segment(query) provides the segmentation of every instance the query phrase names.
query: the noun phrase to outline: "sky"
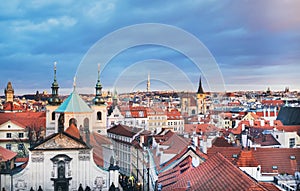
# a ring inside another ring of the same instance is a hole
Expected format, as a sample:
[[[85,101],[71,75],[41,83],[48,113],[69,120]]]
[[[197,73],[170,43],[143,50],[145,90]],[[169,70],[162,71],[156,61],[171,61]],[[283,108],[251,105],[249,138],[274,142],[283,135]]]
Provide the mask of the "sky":
[[[134,0],[130,1],[118,0],[103,1],[59,0],[47,1],[39,0],[25,1],[11,0],[0,4],[0,61],[1,65],[0,76],[0,87],[3,91],[8,81],[12,82],[16,94],[33,93],[37,91],[51,91],[50,87],[53,80],[53,63],[57,61],[57,80],[60,87],[59,92],[66,95],[72,91],[75,76],[76,89],[82,93],[94,93],[94,89],[98,76],[97,70],[100,63],[100,79],[104,90],[123,92],[140,91],[145,91],[148,74],[151,80],[151,90],[197,91],[200,75],[205,91],[266,90],[269,86],[271,90],[283,90],[288,87],[292,90],[300,91],[300,12],[300,0],[237,0],[233,1],[225,0],[220,1],[214,0],[197,1],[193,0],[177,1],[172,0],[152,1]]]

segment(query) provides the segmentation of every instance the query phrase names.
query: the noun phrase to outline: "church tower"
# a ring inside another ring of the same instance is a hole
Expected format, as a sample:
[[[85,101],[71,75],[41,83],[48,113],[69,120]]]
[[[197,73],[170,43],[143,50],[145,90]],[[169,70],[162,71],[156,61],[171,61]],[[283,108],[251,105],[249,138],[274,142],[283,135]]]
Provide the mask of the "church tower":
[[[14,88],[13,90],[11,82],[8,82],[7,87],[6,87],[4,92],[5,94],[5,100],[6,104],[8,102],[13,102],[14,96]]]
[[[95,87],[96,93],[95,97],[93,101],[93,105],[91,106],[93,110],[93,115],[92,119],[93,123],[93,131],[97,132],[101,134],[106,135],[107,123],[107,106],[104,99],[102,95],[102,86],[100,80],[100,65],[98,65],[98,77],[97,82]]]
[[[56,106],[61,104],[61,101],[58,96],[58,90],[59,88],[56,77],[56,62],[54,62],[54,80],[52,84],[52,88],[51,86],[52,92],[51,97],[48,101],[49,104],[52,105]]]
[[[205,114],[206,112],[206,104],[205,99],[206,95],[203,90],[201,77],[200,77],[198,89],[196,96],[197,96],[197,106],[198,114],[200,113]]]
[[[150,73],[148,73],[147,86],[147,93],[151,92],[150,91]]]
[[[51,87],[52,91],[51,97],[48,100],[48,104],[46,107],[46,136],[55,133],[55,122],[56,118],[55,115],[55,111],[59,106],[61,103],[61,101],[58,95],[58,91],[59,87],[56,77],[56,62],[54,62],[54,77],[53,82]]]

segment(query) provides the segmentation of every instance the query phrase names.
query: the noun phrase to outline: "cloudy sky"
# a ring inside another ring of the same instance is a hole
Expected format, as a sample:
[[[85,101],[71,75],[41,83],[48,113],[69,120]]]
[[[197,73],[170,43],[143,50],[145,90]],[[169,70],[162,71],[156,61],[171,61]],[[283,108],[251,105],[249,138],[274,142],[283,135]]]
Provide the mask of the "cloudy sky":
[[[53,80],[53,62],[57,60],[57,77],[61,93],[68,93],[72,90],[74,76],[82,93],[93,93],[93,88],[97,79],[97,64],[101,65],[101,80],[104,90],[130,91],[145,90],[147,77],[150,72],[151,84],[151,89],[190,90],[196,91],[199,77],[202,76],[205,91],[216,90],[215,86],[221,83],[224,90],[265,90],[269,87],[273,90],[283,90],[287,85],[292,90],[300,90],[300,13],[300,1],[294,0],[269,0],[201,1],[188,0],[182,1],[167,0],[161,1],[146,1],[136,0],[130,1],[116,0],[104,1],[98,0],[92,1],[63,0],[43,1],[38,0],[28,1],[21,1],[12,0],[0,4],[0,61],[1,65],[0,76],[0,87],[4,89],[8,81],[12,82],[16,94],[29,93],[46,90],[50,92],[50,87]]]

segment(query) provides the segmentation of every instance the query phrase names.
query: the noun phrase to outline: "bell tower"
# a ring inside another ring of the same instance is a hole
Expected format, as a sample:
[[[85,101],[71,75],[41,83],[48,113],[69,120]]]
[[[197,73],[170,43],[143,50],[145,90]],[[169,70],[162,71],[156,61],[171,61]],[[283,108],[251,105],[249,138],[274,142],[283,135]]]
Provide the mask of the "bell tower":
[[[5,94],[5,102],[13,102],[14,96],[14,88],[13,90],[11,82],[8,82],[7,87],[6,87],[4,92]]]
[[[102,95],[102,86],[100,80],[100,64],[98,64],[98,77],[95,88],[96,92],[96,93],[95,97],[93,101],[93,105],[91,105],[91,107],[93,110],[93,118],[92,116],[93,125],[92,130],[103,135],[106,135],[107,131],[106,132],[107,126],[107,106],[104,99]]]
[[[46,136],[55,133],[55,124],[57,123],[58,119],[55,118],[55,110],[58,108],[62,101],[60,99],[58,95],[58,91],[59,87],[56,77],[56,62],[54,62],[54,77],[53,82],[51,87],[52,91],[51,97],[48,100],[48,104],[46,107]]]
[[[200,113],[205,114],[206,112],[206,104],[205,100],[206,96],[205,92],[203,90],[201,77],[200,77],[198,89],[196,96],[197,96],[197,106],[198,114]]]

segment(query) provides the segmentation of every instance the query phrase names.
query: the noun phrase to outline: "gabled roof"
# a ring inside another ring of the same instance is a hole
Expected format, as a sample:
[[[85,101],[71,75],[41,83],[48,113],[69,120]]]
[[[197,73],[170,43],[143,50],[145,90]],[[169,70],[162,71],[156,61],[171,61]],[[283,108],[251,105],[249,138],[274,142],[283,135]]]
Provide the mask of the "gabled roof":
[[[221,154],[219,152],[213,156],[203,163],[198,167],[189,171],[190,172],[185,173],[179,177],[176,183],[168,187],[163,188],[163,191],[172,190],[186,190],[189,183],[190,190],[194,190],[209,191],[213,190],[216,191],[230,190],[241,191],[248,191],[253,190],[260,191],[267,190],[264,186],[260,184],[248,176],[237,167],[235,166]]]
[[[300,148],[259,148],[247,150],[243,150],[239,147],[213,147],[208,149],[208,158],[212,157],[216,153],[221,153],[226,158],[234,164],[240,167],[253,167],[259,165],[261,166],[261,173],[274,173],[273,165],[276,166],[276,172],[281,173],[285,173],[293,175],[300,167]]]
[[[46,113],[44,112],[17,112],[15,113],[1,113],[0,118],[0,124],[2,124],[10,120],[20,124],[22,124],[22,126],[33,128],[36,130],[40,129],[41,127],[45,127],[46,125]]]
[[[139,128],[134,128],[124,125],[119,124],[117,125],[116,125],[107,130],[107,133],[109,133],[123,136],[132,138],[135,135],[140,131],[143,129]]]
[[[69,96],[55,111],[55,112],[64,113],[83,113],[92,112],[92,110],[80,96],[75,90],[69,95]]]
[[[199,150],[195,150],[190,146],[186,146],[185,148],[180,151],[182,152],[180,152],[171,159],[162,165],[160,169],[163,170],[165,168],[169,169],[171,165],[172,169],[175,163],[176,166],[176,164],[181,163],[184,158],[186,158],[186,156],[195,156],[204,161],[207,159],[207,155],[206,155]],[[201,162],[200,160],[199,162]]]
[[[2,147],[1,145],[0,147],[0,162],[5,162],[10,160],[14,158],[15,156],[16,158],[17,153],[16,153],[12,151]]]
[[[86,149],[90,149],[90,147],[82,140],[72,136],[67,133],[63,132],[61,133],[55,133],[47,137],[42,141],[30,148],[30,150],[44,150],[42,151],[49,150],[71,150]]]
[[[4,125],[6,123],[12,122],[11,123],[16,125],[22,128],[26,128],[26,126],[18,122],[18,121],[7,119],[7,121],[0,124],[0,125]]]

